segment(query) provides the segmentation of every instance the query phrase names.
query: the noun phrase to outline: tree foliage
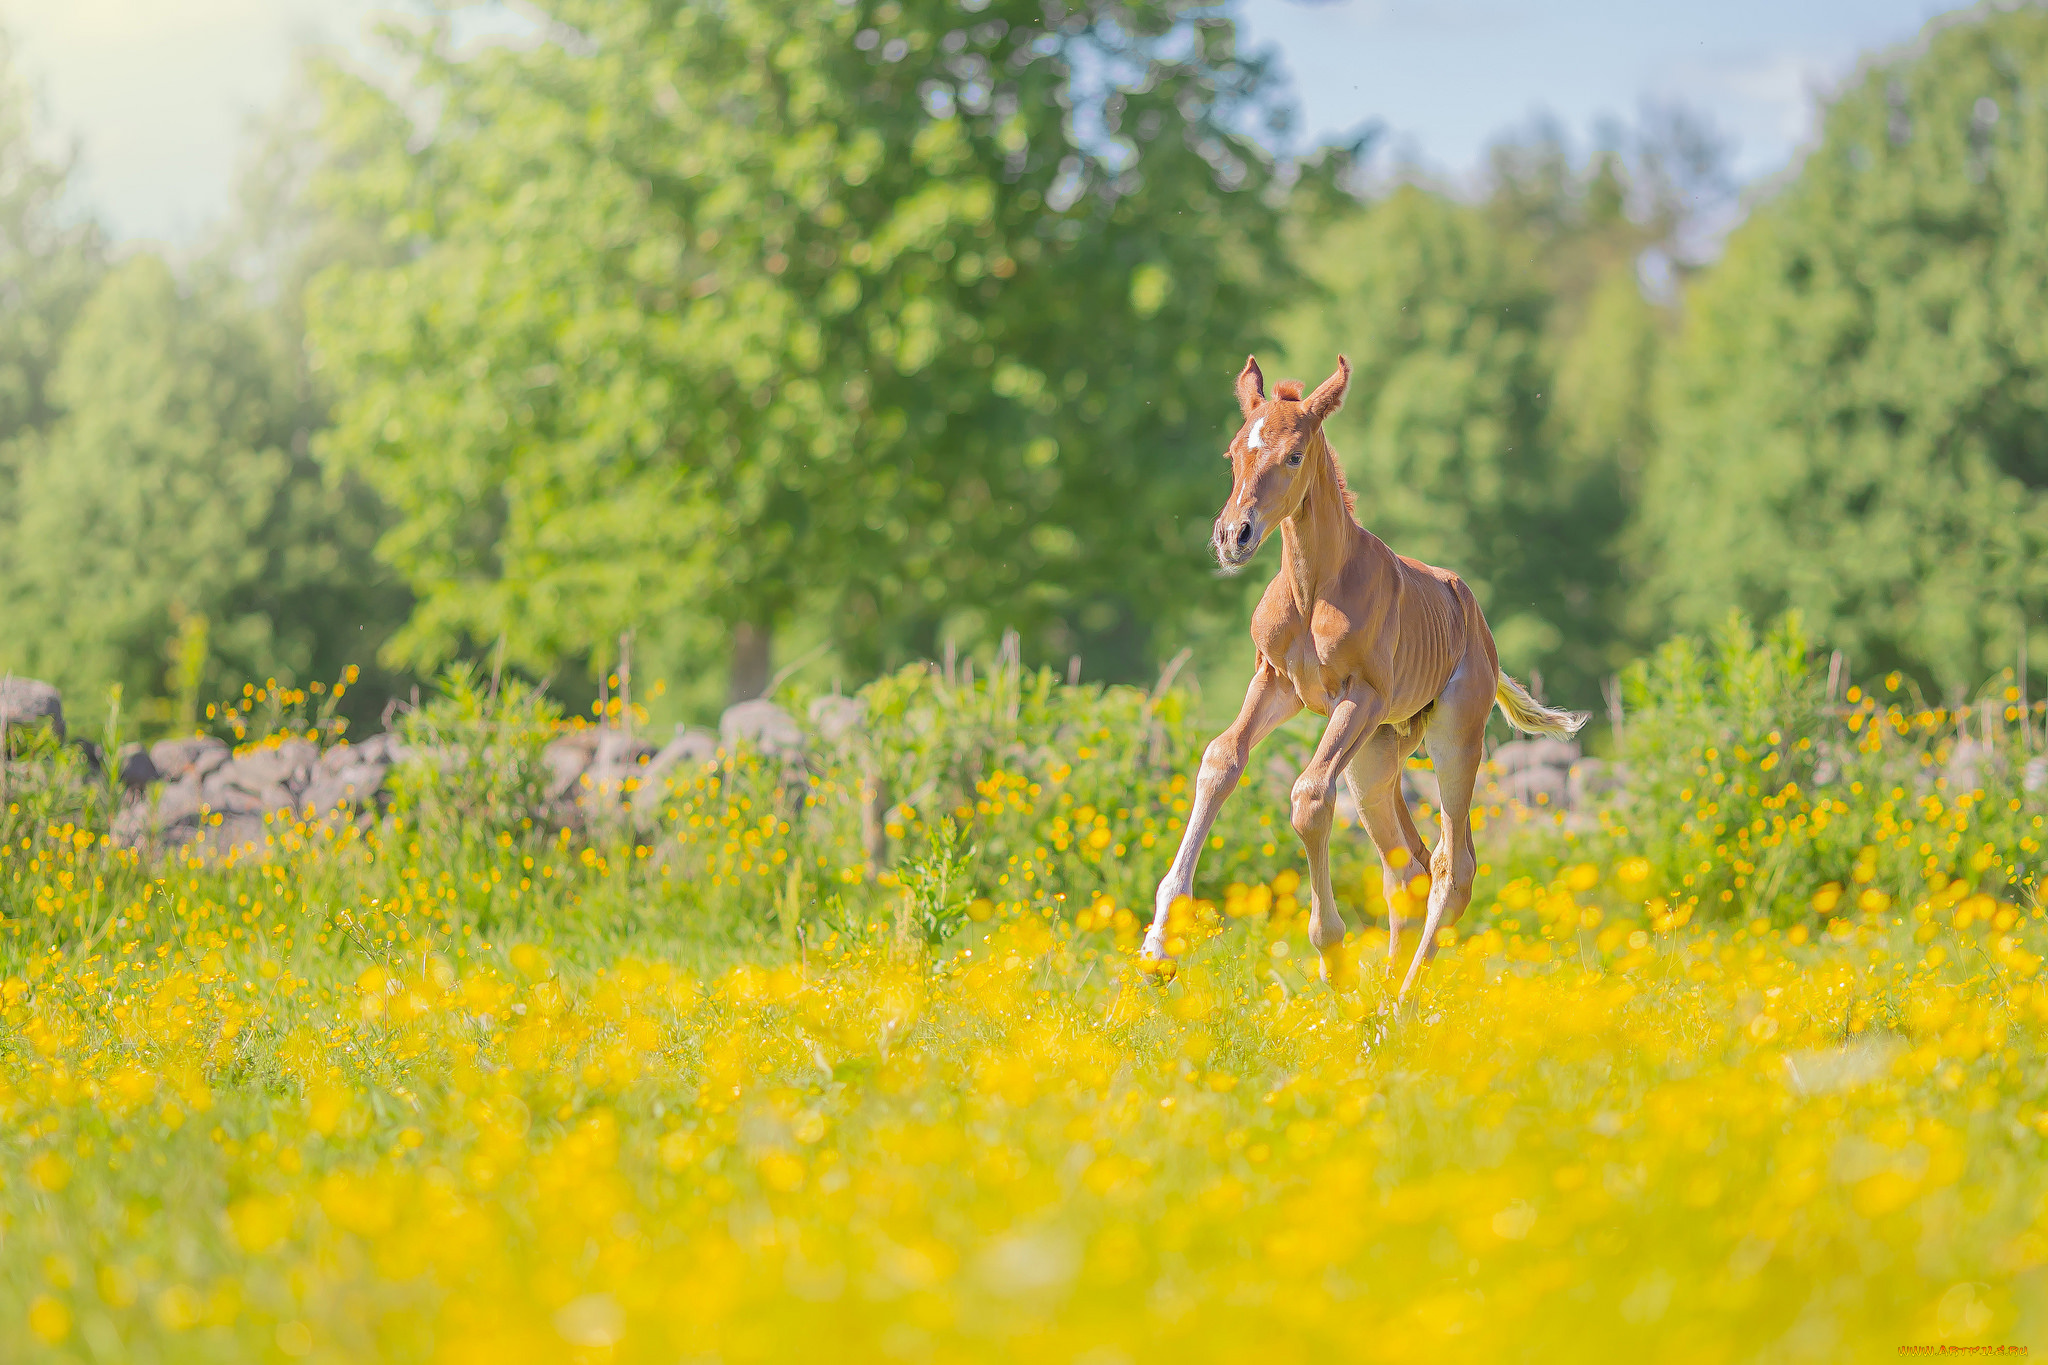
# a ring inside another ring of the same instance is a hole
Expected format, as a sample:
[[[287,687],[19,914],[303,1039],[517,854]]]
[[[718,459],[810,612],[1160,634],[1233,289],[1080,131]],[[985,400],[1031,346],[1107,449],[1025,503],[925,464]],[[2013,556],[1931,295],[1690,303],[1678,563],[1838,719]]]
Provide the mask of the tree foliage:
[[[1640,547],[1650,562],[1645,615],[1687,626],[1709,626],[1736,604],[1759,617],[1796,606],[1819,636],[1847,647],[1859,672],[1900,666],[1947,688],[1967,686],[2014,657],[2019,622],[2048,608],[2048,135],[2048,11],[2026,8],[1932,26],[1921,47],[1870,67],[1827,111],[1823,139],[1796,176],[1731,237],[1726,257],[1690,294],[1686,329],[1663,378],[1660,445],[1641,506]]]
[[[368,559],[375,514],[356,491],[324,479],[307,451],[311,414],[282,338],[221,279],[204,277],[184,289],[164,260],[145,252],[107,274],[67,337],[49,391],[62,416],[23,443],[12,533],[0,548],[0,609],[9,627],[0,641],[0,665],[52,680],[81,702],[121,683],[130,705],[162,724],[171,719],[168,698],[196,686],[329,677],[376,648],[375,625],[403,611]]]
[[[1255,277],[1272,262],[1271,165],[1239,127],[1267,93],[1263,71],[1237,57],[1231,26],[1177,0],[1043,7],[1036,0],[689,4],[549,0],[547,42],[452,58],[439,30],[402,38],[419,65],[405,98],[432,101],[430,126],[366,83],[331,74],[329,204],[382,227],[398,260],[330,271],[318,289],[313,333],[340,405],[325,450],[375,484],[398,514],[381,550],[420,596],[393,656],[422,665],[502,637],[512,658],[537,666],[605,652],[621,629],[665,630],[671,666],[725,654],[724,632],[811,620],[857,669],[932,648],[943,630],[971,645],[1014,624],[1038,654],[1115,642],[1140,664],[1144,633],[1211,588],[1197,571],[1168,598],[1152,585],[1162,564],[1196,560],[1209,512],[1193,452],[1213,447],[1235,353],[1256,335]]]
[[[70,211],[65,203],[70,167],[39,152],[26,94],[14,71],[9,46],[0,34],[0,537],[9,534],[20,439],[46,428],[56,415],[48,388],[64,338],[104,268],[105,243],[97,224]]]

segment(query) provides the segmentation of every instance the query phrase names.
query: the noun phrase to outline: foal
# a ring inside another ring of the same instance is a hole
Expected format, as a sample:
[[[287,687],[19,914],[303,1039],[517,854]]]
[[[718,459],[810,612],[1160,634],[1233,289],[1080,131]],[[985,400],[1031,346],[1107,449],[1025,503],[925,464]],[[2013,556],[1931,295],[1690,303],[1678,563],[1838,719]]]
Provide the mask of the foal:
[[[1213,549],[1226,573],[1242,569],[1276,526],[1283,540],[1283,560],[1252,617],[1257,667],[1237,720],[1206,748],[1192,808],[1175,860],[1158,887],[1145,957],[1166,957],[1169,913],[1176,899],[1192,894],[1198,858],[1224,800],[1239,782],[1253,746],[1305,707],[1330,720],[1312,759],[1292,788],[1292,823],[1308,854],[1313,904],[1308,936],[1321,955],[1326,978],[1337,976],[1345,928],[1331,886],[1327,852],[1337,776],[1345,775],[1381,860],[1390,916],[1389,963],[1394,964],[1403,926],[1396,896],[1424,864],[1425,850],[1399,788],[1402,763],[1425,738],[1441,789],[1441,834],[1428,861],[1428,908],[1421,941],[1400,989],[1402,1000],[1435,950],[1439,928],[1456,923],[1470,901],[1476,866],[1469,811],[1486,721],[1496,702],[1516,729],[1566,738],[1584,725],[1587,715],[1545,707],[1499,668],[1491,632],[1469,587],[1456,574],[1397,555],[1359,524],[1322,424],[1341,405],[1351,371],[1340,355],[1336,373],[1305,398],[1299,382],[1282,382],[1269,401],[1256,359],[1249,358],[1235,385],[1245,423],[1228,449],[1234,486],[1213,531]]]

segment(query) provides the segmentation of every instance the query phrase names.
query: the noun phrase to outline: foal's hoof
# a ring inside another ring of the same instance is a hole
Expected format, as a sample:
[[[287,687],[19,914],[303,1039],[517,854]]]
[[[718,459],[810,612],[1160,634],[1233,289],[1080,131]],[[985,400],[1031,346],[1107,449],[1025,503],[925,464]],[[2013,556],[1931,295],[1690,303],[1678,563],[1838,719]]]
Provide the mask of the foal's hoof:
[[[1335,991],[1349,990],[1355,983],[1355,972],[1351,961],[1340,947],[1319,954],[1320,978]]]
[[[1146,934],[1139,961],[1139,969],[1163,985],[1174,979],[1177,971],[1175,959],[1166,952],[1164,931],[1156,928]]]

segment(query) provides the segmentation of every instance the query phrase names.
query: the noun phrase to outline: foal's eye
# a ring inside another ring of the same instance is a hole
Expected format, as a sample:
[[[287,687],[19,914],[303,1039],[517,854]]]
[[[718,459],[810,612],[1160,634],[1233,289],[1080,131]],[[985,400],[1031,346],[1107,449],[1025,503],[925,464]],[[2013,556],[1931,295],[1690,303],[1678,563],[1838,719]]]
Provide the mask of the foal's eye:
[[[1285,462],[1288,467],[1298,467],[1302,463],[1303,455],[1301,451],[1297,450],[1287,456]]]

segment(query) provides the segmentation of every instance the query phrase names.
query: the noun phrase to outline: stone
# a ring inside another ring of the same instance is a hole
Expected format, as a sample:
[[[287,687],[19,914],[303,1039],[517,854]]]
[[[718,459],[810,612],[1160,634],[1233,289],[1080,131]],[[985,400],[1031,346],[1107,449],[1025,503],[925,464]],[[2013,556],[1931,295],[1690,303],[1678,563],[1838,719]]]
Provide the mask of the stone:
[[[130,793],[140,793],[162,778],[146,749],[138,743],[130,743],[122,746],[117,755],[116,764],[121,785]]]
[[[212,736],[194,736],[189,738],[162,740],[151,746],[149,753],[150,760],[163,780],[175,782],[196,771],[201,777],[224,766],[233,759],[232,750],[224,741]]]
[[[67,736],[60,692],[52,685],[38,680],[10,675],[0,678],[0,726],[10,729],[46,725],[54,737],[61,742]]]
[[[161,742],[145,752],[135,745],[123,750],[120,761],[124,784],[137,795],[117,816],[111,833],[118,846],[160,852],[186,848],[209,860],[261,851],[280,821],[325,819],[338,811],[373,812],[381,806],[389,770],[412,752],[394,735],[384,733],[357,744],[337,744],[323,752],[307,740],[295,737],[236,756],[221,740],[206,736]],[[153,782],[158,784],[154,801],[145,794]]]
[[[678,724],[673,738],[651,757],[639,773],[639,785],[632,797],[632,805],[637,812],[648,814],[659,808],[669,789],[670,782],[715,760],[718,750],[717,737],[709,731]]]
[[[739,703],[725,710],[720,721],[720,738],[725,747],[734,748],[744,745],[765,755],[787,757],[801,756],[805,746],[804,733],[787,710],[768,699],[760,698]]]
[[[294,810],[302,817],[319,819],[339,809],[367,810],[379,805],[389,765],[379,762],[359,762],[346,767],[320,770],[294,799]]]
[[[1549,767],[1564,772],[1581,758],[1581,750],[1576,743],[1541,736],[1505,742],[1495,748],[1489,759],[1504,776],[1531,767]]]
[[[1433,770],[1411,768],[1404,765],[1401,770],[1401,784],[1403,796],[1411,808],[1426,804],[1434,811],[1441,811],[1441,791],[1439,782]]]
[[[118,847],[156,851],[183,846],[197,836],[204,814],[201,779],[196,773],[187,773],[182,779],[162,785],[154,801],[140,801],[124,807],[115,818],[111,831],[113,841]]]
[[[316,769],[325,772],[335,772],[362,764],[377,763],[388,767],[407,760],[413,755],[396,733],[384,732],[357,743],[343,740],[320,754]]]
[[[579,800],[581,791],[592,791],[616,800],[624,795],[629,784],[638,782],[644,763],[655,754],[656,748],[640,738],[618,730],[602,729],[590,763],[583,776],[589,780],[587,786],[579,780]]]
[[[277,745],[259,748],[232,759],[221,771],[226,780],[246,790],[255,791],[271,787],[291,789],[304,787],[321,755],[311,743],[302,739],[289,739]]]
[[[543,761],[550,774],[548,796],[555,800],[568,799],[579,784],[579,780],[594,762],[601,731],[593,727],[576,730],[551,741],[543,751]]]
[[[1505,796],[1526,806],[1546,806],[1565,809],[1569,790],[1569,776],[1566,770],[1543,763],[1520,768],[1502,775],[1499,781],[1499,788]]]
[[[835,695],[814,698],[808,709],[808,717],[812,730],[827,742],[836,742],[854,733],[864,724],[866,717],[866,705],[864,699]]]

